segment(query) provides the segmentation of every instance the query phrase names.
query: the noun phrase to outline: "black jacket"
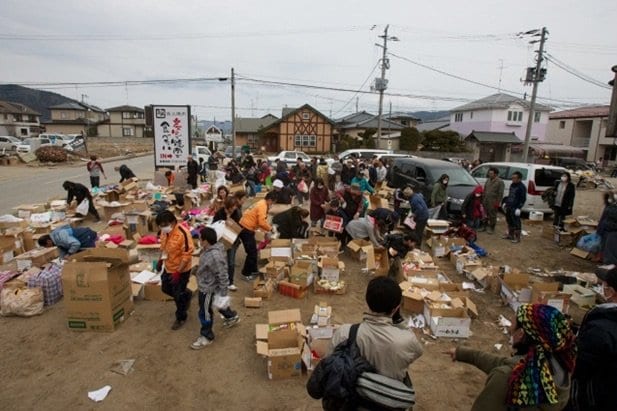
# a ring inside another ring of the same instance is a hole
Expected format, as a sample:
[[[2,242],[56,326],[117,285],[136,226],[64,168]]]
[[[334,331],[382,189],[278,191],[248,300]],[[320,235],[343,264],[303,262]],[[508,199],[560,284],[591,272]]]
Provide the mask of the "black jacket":
[[[190,178],[194,178],[198,175],[200,168],[199,164],[194,159],[192,160],[187,162],[187,169],[188,177]]]
[[[397,255],[400,259],[404,259],[410,250],[404,243],[404,235],[400,233],[396,233],[394,234],[390,234],[385,237],[384,242],[384,246],[387,248],[392,248],[397,251]]]
[[[614,392],[617,385],[617,304],[601,304],[589,311],[583,320],[577,336],[577,345],[578,351],[575,368],[572,379],[571,404],[574,410],[597,411],[605,411],[614,410],[617,403]]]
[[[71,203],[74,198],[78,205],[85,199],[92,199],[89,189],[83,185],[79,183],[73,183],[67,189],[68,193],[67,198],[67,204]]]
[[[281,240],[282,239],[304,238],[304,234],[306,230],[308,223],[305,222],[298,213],[298,207],[293,207],[290,209],[280,213],[273,217],[272,222],[273,224],[277,225]]]
[[[131,179],[136,177],[132,170],[127,166],[123,164],[119,168],[119,172],[121,177],[120,182]]]
[[[523,205],[525,204],[526,200],[527,189],[524,183],[520,182],[516,184],[512,183],[509,189],[509,193],[505,203],[508,209],[514,210],[518,209],[522,209]]]
[[[573,208],[575,196],[575,186],[573,183],[569,182],[566,187],[562,201],[560,207],[562,211],[562,214],[567,215],[571,215]],[[555,196],[557,195],[558,185],[562,182],[558,181],[554,184]]]

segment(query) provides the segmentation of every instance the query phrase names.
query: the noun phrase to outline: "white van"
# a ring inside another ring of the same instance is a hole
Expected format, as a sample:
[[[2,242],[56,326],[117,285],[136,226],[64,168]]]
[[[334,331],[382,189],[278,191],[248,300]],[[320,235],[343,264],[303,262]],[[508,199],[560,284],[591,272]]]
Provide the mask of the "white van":
[[[349,157],[355,154],[359,158],[370,159],[374,156],[384,155],[389,154],[393,154],[393,150],[371,149],[365,149],[359,148],[361,149],[350,149],[344,151],[338,155],[340,160],[345,160]]]
[[[471,171],[471,175],[482,185],[486,182],[488,170],[493,167],[499,170],[499,175],[505,182],[504,201],[507,196],[511,182],[512,174],[517,171],[522,174],[522,181],[527,188],[527,198],[522,210],[523,212],[538,211],[551,215],[553,211],[549,206],[541,197],[543,192],[549,188],[554,186],[554,183],[559,180],[562,174],[567,171],[565,168],[556,166],[537,164],[506,162],[494,162],[492,163],[484,163],[478,166]]]

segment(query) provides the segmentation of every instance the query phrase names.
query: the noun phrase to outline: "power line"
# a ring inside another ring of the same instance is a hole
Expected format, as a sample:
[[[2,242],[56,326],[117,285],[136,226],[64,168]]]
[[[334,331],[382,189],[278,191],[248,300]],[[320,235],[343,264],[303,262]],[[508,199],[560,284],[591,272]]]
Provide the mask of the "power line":
[[[612,89],[609,85],[602,82],[598,80],[592,78],[584,74],[563,62],[553,56],[549,53],[546,53],[546,59],[551,62],[558,67],[572,75],[584,81],[602,88],[607,89]]]
[[[361,85],[358,89],[356,93],[354,93],[348,101],[336,111],[334,112],[334,116],[335,115],[344,110],[356,97],[370,79],[378,66],[379,66],[380,62],[381,61],[377,61],[377,62],[370,72],[369,74]]]

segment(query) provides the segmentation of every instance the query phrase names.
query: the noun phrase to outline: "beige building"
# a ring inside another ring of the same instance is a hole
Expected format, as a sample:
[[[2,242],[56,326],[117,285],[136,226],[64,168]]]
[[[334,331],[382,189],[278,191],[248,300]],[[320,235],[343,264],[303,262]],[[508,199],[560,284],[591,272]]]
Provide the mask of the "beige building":
[[[106,109],[110,117],[97,125],[98,136],[103,137],[144,137],[145,122],[144,109],[134,106],[125,105]]]
[[[548,131],[546,138],[547,142],[580,148],[585,152],[585,161],[598,161],[601,157],[605,164],[615,164],[617,157],[617,152],[616,139],[606,137],[607,126],[609,110],[609,105],[603,106],[593,106],[551,113],[549,117]]]
[[[86,134],[90,136],[96,135],[96,125],[107,118],[106,112],[98,107],[84,103],[74,102],[69,102],[49,107],[51,116],[51,120],[44,123],[45,131],[49,133],[72,134],[79,134],[83,132],[90,131]]]
[[[28,107],[22,104],[4,101],[0,101],[0,135],[24,138],[36,136],[40,133],[40,114]]]

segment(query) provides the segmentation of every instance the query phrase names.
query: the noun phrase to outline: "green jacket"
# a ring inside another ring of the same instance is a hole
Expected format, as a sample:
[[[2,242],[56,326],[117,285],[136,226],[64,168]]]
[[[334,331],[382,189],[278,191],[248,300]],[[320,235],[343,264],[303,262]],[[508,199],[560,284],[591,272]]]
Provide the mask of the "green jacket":
[[[456,360],[462,362],[474,365],[479,369],[487,374],[487,378],[485,386],[474,402],[471,411],[509,411],[505,401],[508,388],[508,381],[514,365],[522,358],[520,356],[510,357],[503,357],[477,350],[462,347],[458,347],[456,351]],[[559,399],[558,403],[553,405],[547,404],[532,407],[518,408],[522,411],[556,411],[563,410],[569,400],[570,380],[569,376],[565,375],[561,378],[566,382],[560,385],[558,377],[554,377],[556,382]],[[556,366],[556,361],[550,363]]]
[[[434,184],[431,196],[431,207],[435,207],[440,204],[445,204],[447,199],[446,187],[438,181]]]

